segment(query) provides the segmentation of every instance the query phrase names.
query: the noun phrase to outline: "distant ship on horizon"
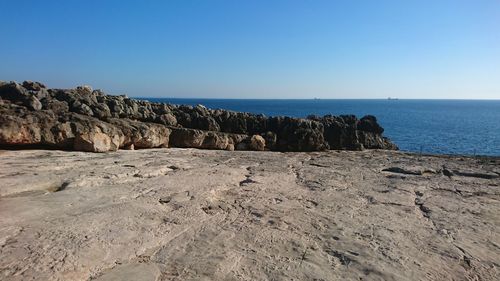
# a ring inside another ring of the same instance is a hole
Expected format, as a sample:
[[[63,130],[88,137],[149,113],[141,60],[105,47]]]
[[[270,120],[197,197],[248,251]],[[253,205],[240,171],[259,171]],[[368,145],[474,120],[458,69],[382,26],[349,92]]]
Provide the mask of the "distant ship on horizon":
[[[390,100],[399,100],[399,98],[388,97],[387,99]]]

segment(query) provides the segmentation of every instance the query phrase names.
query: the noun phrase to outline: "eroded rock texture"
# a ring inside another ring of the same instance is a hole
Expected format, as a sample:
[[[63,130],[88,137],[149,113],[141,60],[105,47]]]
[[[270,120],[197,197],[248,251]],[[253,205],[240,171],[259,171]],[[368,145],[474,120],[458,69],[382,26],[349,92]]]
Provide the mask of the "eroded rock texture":
[[[306,119],[283,117],[275,117],[223,110],[212,110],[200,105],[195,107],[156,103],[131,99],[125,96],[112,96],[86,86],[82,86],[75,89],[50,89],[38,82],[25,81],[21,84],[14,82],[0,82],[0,147],[34,147],[98,152],[113,151],[120,149],[167,147],[167,146],[235,150],[315,151],[333,149],[361,150],[365,148],[372,149],[398,149],[395,145],[382,135],[383,131],[374,116],[365,116],[359,120],[354,116],[329,116],[319,117],[311,116]]]
[[[381,280],[406,281],[421,280],[448,281],[471,280],[500,281],[500,158],[484,158],[413,155],[399,152],[378,150],[293,153],[205,150],[172,148],[116,152],[111,154],[33,150],[0,151],[0,274],[1,280],[259,280]]]

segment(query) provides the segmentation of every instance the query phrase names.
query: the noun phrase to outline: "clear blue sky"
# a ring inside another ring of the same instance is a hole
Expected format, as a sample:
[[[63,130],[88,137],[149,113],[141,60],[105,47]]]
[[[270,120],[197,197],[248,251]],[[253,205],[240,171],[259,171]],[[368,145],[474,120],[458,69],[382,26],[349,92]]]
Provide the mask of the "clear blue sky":
[[[0,80],[39,80],[51,87],[71,87],[81,84],[88,84],[111,93],[155,97],[282,98],[385,98],[389,96],[404,98],[479,98],[500,99],[500,0],[397,0],[391,1],[357,0],[331,1],[215,0],[142,1],[70,0],[52,1],[0,0]]]

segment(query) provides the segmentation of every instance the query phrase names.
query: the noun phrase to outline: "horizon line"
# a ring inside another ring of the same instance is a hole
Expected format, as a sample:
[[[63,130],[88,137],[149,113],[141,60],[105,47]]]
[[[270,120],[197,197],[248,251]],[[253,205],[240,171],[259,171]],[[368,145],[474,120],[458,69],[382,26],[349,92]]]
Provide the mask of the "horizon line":
[[[190,100],[188,99],[197,100],[300,100],[361,100],[383,100],[392,101],[396,102],[400,100],[439,100],[462,101],[500,101],[500,98],[496,99],[484,99],[454,98],[391,98],[330,98],[237,98],[199,97],[156,97],[134,96],[128,96],[126,97],[137,99],[183,99]]]

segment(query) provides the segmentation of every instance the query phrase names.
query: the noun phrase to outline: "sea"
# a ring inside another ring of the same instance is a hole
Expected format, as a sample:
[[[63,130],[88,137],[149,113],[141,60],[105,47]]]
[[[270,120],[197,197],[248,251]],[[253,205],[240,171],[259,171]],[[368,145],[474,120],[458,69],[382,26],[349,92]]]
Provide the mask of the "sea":
[[[273,99],[192,99],[170,98],[141,98],[154,102],[160,102],[176,104],[195,105],[200,104],[212,109],[222,109],[260,114],[268,116],[287,116],[303,118],[313,114],[322,116],[328,114],[336,115],[353,114],[360,118],[365,115],[374,115],[385,130],[384,135],[391,139],[403,151],[433,154],[444,154],[500,156],[500,100],[436,100],[382,99],[373,100],[347,99],[303,99],[299,100]]]

